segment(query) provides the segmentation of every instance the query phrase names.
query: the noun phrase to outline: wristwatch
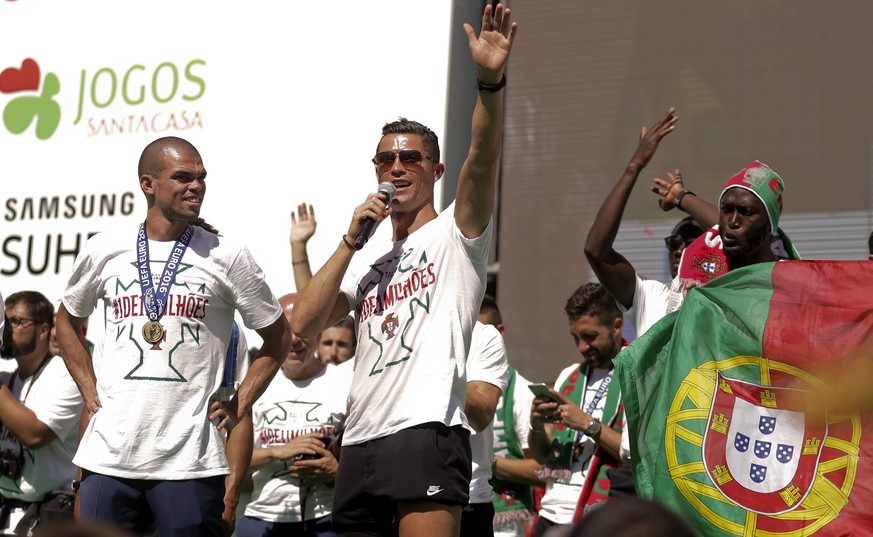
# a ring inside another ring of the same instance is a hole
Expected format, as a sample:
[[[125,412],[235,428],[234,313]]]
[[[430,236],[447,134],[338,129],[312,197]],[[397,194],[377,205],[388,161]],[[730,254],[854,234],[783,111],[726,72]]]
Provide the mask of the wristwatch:
[[[582,433],[593,439],[597,439],[600,434],[602,426],[600,421],[596,418],[592,418],[588,425]]]

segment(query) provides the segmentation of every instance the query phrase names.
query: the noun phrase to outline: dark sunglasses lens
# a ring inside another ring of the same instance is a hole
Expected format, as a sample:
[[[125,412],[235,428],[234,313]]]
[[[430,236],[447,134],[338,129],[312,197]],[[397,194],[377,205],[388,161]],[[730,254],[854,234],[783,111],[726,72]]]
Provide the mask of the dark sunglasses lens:
[[[685,244],[684,238],[680,235],[671,235],[671,236],[664,238],[667,249],[672,251],[677,249],[681,246]]]
[[[376,154],[374,158],[374,163],[378,166],[382,166],[389,165],[393,163],[395,158],[395,153],[390,151],[382,152]]]
[[[416,150],[403,150],[399,152],[399,156],[402,163],[416,163],[420,162],[423,158],[422,153]]]

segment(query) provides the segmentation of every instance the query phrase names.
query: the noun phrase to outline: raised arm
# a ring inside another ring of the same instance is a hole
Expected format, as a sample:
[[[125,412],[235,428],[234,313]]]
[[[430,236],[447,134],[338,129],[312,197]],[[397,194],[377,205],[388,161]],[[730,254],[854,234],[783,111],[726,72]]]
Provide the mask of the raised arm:
[[[313,206],[302,203],[298,205],[297,213],[291,211],[291,222],[290,241],[292,265],[292,269],[296,288],[298,292],[311,280],[312,276],[311,266],[308,257],[307,244],[316,231],[317,225]]]
[[[635,270],[627,260],[613,248],[614,243],[627,202],[640,173],[649,162],[655,153],[662,138],[674,130],[678,118],[675,114],[675,108],[670,108],[665,115],[649,129],[642,128],[639,145],[630,160],[625,171],[602,204],[588,233],[584,251],[592,269],[605,289],[626,309],[632,307],[635,285]]]
[[[700,198],[695,194],[686,189],[680,172],[678,168],[673,173],[667,173],[668,181],[657,178],[652,179],[656,186],[652,187],[651,191],[660,197],[658,203],[662,210],[667,211],[677,208],[689,215],[706,230],[718,223],[718,207]]]
[[[340,290],[342,280],[356,251],[353,247],[353,242],[363,223],[368,217],[379,223],[391,214],[391,209],[386,206],[384,197],[377,193],[371,193],[364,203],[356,208],[347,234],[342,237],[334,253],[325,264],[311,279],[304,288],[298,290],[298,298],[290,315],[291,328],[298,337],[307,338],[314,337],[324,329],[337,323],[349,312],[350,306],[346,297]]]
[[[71,316],[62,302],[59,308],[56,320],[56,336],[61,352],[64,361],[85,402],[85,411],[88,419],[102,407],[96,389],[96,376],[93,368],[92,357],[86,340],[81,330],[87,319]]]
[[[466,238],[475,238],[482,234],[490,220],[493,209],[497,167],[502,142],[503,120],[503,94],[500,90],[505,83],[504,72],[518,26],[510,20],[510,10],[499,3],[494,9],[489,3],[484,10],[481,29],[478,38],[471,24],[463,24],[467,35],[472,58],[476,66],[479,86],[478,98],[473,112],[470,149],[459,175],[454,216],[457,225]]]

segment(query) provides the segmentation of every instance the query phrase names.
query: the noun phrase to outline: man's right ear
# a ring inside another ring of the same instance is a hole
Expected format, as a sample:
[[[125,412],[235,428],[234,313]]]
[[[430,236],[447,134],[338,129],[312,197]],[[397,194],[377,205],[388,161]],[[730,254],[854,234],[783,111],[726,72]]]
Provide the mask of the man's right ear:
[[[142,190],[145,194],[150,195],[154,194],[154,187],[153,182],[154,180],[152,176],[148,175],[142,175],[140,178],[140,185]]]

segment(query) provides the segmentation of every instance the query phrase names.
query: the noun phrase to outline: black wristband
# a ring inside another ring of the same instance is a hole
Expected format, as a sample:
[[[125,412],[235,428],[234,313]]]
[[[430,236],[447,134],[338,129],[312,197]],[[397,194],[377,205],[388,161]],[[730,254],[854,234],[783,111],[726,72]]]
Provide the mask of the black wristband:
[[[693,192],[683,189],[676,197],[676,206],[681,208],[681,202],[684,197],[689,194],[694,195],[696,198],[696,194]]]
[[[503,74],[501,79],[498,83],[494,84],[489,84],[477,79],[477,87],[479,92],[493,93],[497,92],[501,90],[505,87],[507,82],[506,76],[507,75]]]
[[[342,240],[347,247],[352,251],[357,251],[357,250],[354,245],[348,241],[346,236],[345,233],[342,237]]]

